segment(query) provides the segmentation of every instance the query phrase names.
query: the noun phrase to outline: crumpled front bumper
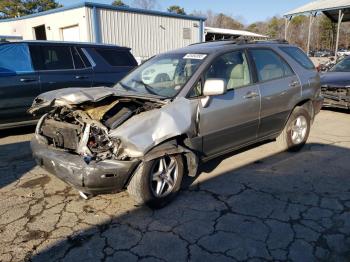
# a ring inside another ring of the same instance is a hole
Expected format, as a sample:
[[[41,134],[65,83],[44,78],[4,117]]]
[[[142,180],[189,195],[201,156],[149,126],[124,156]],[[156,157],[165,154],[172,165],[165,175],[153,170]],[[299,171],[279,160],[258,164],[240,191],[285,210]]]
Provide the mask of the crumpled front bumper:
[[[322,94],[324,98],[324,107],[334,107],[339,108],[350,109],[350,87],[341,86],[335,87],[333,86],[329,87],[325,86],[323,87],[322,88]]]
[[[324,106],[327,107],[335,107],[339,108],[350,109],[350,96],[343,96],[330,94],[324,93]]]
[[[44,138],[37,134],[32,138],[31,145],[33,156],[38,164],[39,165],[65,182],[86,193],[91,193],[95,194],[121,190],[125,187],[129,179],[139,163],[139,160],[128,161],[108,160],[97,162],[91,161],[88,165],[81,156],[69,153],[69,152],[57,149],[47,145]]]

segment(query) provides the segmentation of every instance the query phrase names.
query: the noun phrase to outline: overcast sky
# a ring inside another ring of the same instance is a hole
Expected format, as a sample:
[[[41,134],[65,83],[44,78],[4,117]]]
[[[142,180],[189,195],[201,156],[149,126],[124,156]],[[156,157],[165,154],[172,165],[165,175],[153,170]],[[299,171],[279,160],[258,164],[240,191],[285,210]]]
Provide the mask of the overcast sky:
[[[245,24],[248,24],[257,21],[264,20],[275,15],[281,15],[290,10],[310,2],[310,0],[158,0],[159,5],[158,9],[164,12],[169,5],[179,5],[185,8],[186,13],[190,13],[194,10],[206,12],[206,10],[210,9],[217,13],[222,12],[237,18]],[[56,0],[66,6],[82,2],[82,0]],[[91,0],[91,2],[109,4],[114,0]],[[130,4],[133,0],[125,0],[124,3]]]

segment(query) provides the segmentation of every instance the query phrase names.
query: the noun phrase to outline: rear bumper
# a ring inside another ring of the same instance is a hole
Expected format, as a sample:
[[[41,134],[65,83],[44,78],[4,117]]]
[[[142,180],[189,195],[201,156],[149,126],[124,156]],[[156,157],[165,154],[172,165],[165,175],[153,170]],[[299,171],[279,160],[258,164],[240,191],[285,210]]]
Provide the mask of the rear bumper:
[[[45,139],[39,135],[35,135],[31,142],[31,146],[34,158],[39,165],[52,174],[81,191],[95,194],[121,190],[124,188],[129,179],[139,162],[139,160],[129,161],[106,160],[98,162],[91,161],[88,165],[82,157],[62,150],[55,149],[45,143]]]

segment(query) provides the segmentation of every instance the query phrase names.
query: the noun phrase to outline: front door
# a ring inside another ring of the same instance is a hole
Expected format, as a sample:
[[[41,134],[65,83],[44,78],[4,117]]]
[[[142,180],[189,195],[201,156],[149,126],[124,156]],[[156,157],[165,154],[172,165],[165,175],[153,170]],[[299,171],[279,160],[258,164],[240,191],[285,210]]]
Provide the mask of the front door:
[[[32,121],[33,118],[27,111],[31,105],[33,100],[40,92],[39,78],[36,72],[33,71],[32,64],[27,44],[13,44],[4,44],[0,46],[0,125],[5,125],[11,123],[23,121]]]
[[[259,122],[260,98],[258,86],[253,84],[251,73],[246,55],[244,51],[236,51],[222,55],[215,60],[209,68],[204,77],[204,81],[208,79],[223,79],[227,85],[227,91],[225,94],[211,97],[209,104],[205,107],[200,109],[199,122],[199,132],[203,139],[203,151],[206,156],[212,156],[217,155],[236,147],[244,145],[256,139]]]

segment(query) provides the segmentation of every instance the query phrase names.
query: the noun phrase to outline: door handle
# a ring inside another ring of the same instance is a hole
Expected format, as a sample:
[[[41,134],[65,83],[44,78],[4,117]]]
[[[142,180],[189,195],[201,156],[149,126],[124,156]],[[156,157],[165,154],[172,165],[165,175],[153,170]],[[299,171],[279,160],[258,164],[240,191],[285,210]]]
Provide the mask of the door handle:
[[[37,79],[31,78],[22,78],[21,77],[20,82],[32,82],[37,81]]]
[[[253,92],[251,91],[247,93],[244,97],[246,99],[252,99],[257,97],[260,95],[256,92]]]
[[[289,86],[290,87],[297,87],[295,86],[299,85],[299,81],[294,81],[290,83]]]
[[[89,77],[85,76],[81,76],[77,75],[79,76],[75,76],[75,79],[86,79]]]

